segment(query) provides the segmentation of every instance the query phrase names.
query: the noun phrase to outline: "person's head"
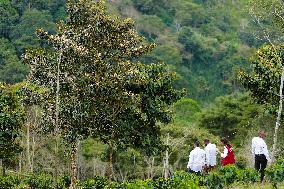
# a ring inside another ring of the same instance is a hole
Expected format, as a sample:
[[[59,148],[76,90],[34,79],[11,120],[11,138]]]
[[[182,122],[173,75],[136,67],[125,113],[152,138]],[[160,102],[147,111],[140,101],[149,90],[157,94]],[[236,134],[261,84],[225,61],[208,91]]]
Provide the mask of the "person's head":
[[[258,135],[259,137],[264,139],[266,136],[266,134],[264,130],[262,130],[258,132]]]
[[[209,139],[205,139],[204,142],[205,145],[207,145],[211,142],[210,141]]]
[[[223,137],[221,140],[221,141],[224,146],[229,145],[229,142],[227,138]]]
[[[199,141],[195,141],[194,143],[194,147],[199,147],[200,145]]]

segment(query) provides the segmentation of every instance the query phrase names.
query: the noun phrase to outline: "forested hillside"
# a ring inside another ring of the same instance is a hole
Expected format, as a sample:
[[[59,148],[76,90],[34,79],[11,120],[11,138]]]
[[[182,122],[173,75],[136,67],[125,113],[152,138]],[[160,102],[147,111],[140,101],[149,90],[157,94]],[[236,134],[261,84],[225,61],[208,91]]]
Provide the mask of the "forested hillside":
[[[156,62],[161,61],[165,62],[170,70],[176,71],[180,79],[175,85],[179,88],[186,88],[188,92],[187,96],[202,102],[209,102],[218,96],[238,91],[240,87],[236,80],[236,72],[241,67],[245,67],[249,57],[255,47],[257,47],[261,44],[261,40],[257,39],[255,34],[258,30],[254,29],[254,26],[248,14],[246,0],[232,0],[228,1],[214,0],[207,1],[203,0],[117,0],[113,1],[108,1],[111,12],[122,17],[132,17],[136,22],[137,30],[151,42],[155,42],[158,46],[154,51],[143,58],[147,62]],[[66,9],[64,0],[38,0],[36,1],[0,0],[1,17],[0,28],[1,45],[0,80],[10,83],[15,83],[23,80],[28,71],[26,67],[21,64],[21,56],[26,49],[46,45],[39,42],[35,37],[35,29],[42,28],[54,34],[55,28],[55,23],[66,17]]]
[[[271,153],[273,143],[278,145],[273,156],[275,161],[267,170],[266,180],[276,186],[284,183],[283,139],[284,131],[281,127],[275,132],[274,127],[278,109],[278,127],[282,124],[278,98],[282,99],[279,87],[284,58],[283,41],[284,6],[277,1],[271,0],[96,0],[0,0],[0,170],[2,174],[0,178],[0,188],[150,188],[222,188],[234,185],[247,188],[249,184],[259,183],[259,173],[252,168],[251,139],[261,130],[265,130],[267,134],[266,142]],[[186,173],[189,154],[197,140],[204,149],[204,139],[208,139],[222,151],[225,147],[220,141],[221,137],[227,137],[232,145],[235,153],[236,163],[232,166],[225,167],[220,165],[222,157],[218,153],[216,169],[207,174],[199,176]],[[278,142],[275,139],[274,133],[279,134]],[[254,184],[251,188],[257,188],[259,184]]]

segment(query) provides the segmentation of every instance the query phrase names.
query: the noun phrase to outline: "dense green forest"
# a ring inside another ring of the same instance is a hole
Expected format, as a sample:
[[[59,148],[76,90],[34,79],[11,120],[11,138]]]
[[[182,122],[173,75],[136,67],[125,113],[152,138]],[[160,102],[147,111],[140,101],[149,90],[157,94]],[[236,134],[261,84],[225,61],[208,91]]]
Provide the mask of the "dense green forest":
[[[180,88],[186,88],[188,92],[187,96],[203,103],[212,101],[215,97],[236,92],[240,90],[240,86],[236,80],[236,73],[240,67],[246,67],[249,57],[255,48],[259,47],[262,42],[261,37],[255,35],[258,31],[250,17],[247,11],[247,1],[215,1],[182,0],[174,1],[164,0],[160,1],[150,0],[141,1],[121,0],[116,1],[109,1],[110,11],[113,13],[122,17],[130,17],[135,20],[136,29],[151,42],[155,42],[158,46],[151,54],[146,55],[143,59],[147,62],[157,62],[162,61],[166,63],[169,69],[176,71],[180,79],[175,85]],[[28,71],[26,67],[21,64],[21,56],[26,49],[43,45],[35,37],[35,30],[42,27],[53,34],[55,30],[55,23],[66,17],[65,1],[1,1],[1,80],[10,83],[15,83],[23,80]]]
[[[253,161],[250,150],[251,138],[257,135],[258,130],[264,129],[268,132],[267,145],[272,151],[274,128],[279,100],[279,88],[283,59],[282,33],[283,21],[276,16],[283,13],[280,5],[271,0],[261,2],[242,0],[108,0],[104,3],[96,0],[67,1],[63,0],[0,0],[0,77],[1,171],[9,177],[0,177],[0,188],[26,187],[43,188],[65,188],[78,179],[78,185],[82,188],[135,188],[197,188],[201,185],[210,188],[223,187],[235,182],[245,184],[258,182],[257,173],[252,170]],[[221,149],[220,137],[228,137],[235,149],[237,162],[235,166],[221,169],[207,177],[192,177],[184,173],[193,142],[208,138]],[[284,130],[280,127],[278,137],[277,163],[269,168],[267,179],[275,186],[283,180],[284,165],[282,157]],[[172,180],[131,181],[131,179],[154,179],[172,176]],[[268,7],[271,2],[275,10],[270,16]],[[124,183],[110,183],[111,180]],[[97,65],[92,65],[94,58]],[[238,176],[229,176],[233,173]]]

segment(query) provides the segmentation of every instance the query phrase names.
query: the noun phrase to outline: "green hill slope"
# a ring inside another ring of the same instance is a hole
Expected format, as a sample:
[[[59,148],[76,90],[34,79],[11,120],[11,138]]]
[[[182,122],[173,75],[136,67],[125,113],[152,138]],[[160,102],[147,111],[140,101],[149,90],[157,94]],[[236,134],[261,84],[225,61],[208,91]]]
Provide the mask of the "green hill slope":
[[[169,0],[109,0],[109,10],[114,13],[120,16],[133,18],[136,22],[137,30],[149,40],[158,44],[157,48],[150,54],[143,59],[152,62],[162,61],[166,63],[171,70],[175,70],[179,76],[180,80],[176,82],[176,86],[180,88],[186,88],[188,92],[188,96],[202,102],[208,102],[218,96],[231,93],[239,90],[239,86],[236,80],[236,71],[240,67],[244,67],[250,54],[255,47],[262,43],[253,36],[254,30],[249,17],[246,13],[246,0],[237,0],[225,1],[217,0],[177,0],[173,1]],[[27,69],[20,64],[20,57],[25,49],[38,46],[45,45],[35,39],[35,28],[42,27],[51,32],[55,31],[55,23],[61,19],[65,19],[65,0],[51,0],[47,1],[39,0],[22,1],[16,0],[0,0],[1,19],[0,24],[0,37],[3,42],[0,47],[0,80],[6,82],[13,83],[21,81],[27,73]]]

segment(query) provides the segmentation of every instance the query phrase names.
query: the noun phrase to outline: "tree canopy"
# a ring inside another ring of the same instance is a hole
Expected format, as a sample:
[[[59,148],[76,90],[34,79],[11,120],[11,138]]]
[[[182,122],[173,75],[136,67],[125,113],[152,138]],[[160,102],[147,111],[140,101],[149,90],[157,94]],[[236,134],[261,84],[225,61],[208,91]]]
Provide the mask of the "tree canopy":
[[[275,111],[279,103],[279,98],[280,80],[282,71],[283,61],[283,47],[279,45],[279,46],[274,47],[270,45],[266,45],[257,50],[254,56],[251,57],[250,62],[252,68],[252,72],[248,72],[242,71],[239,72],[239,78],[244,87],[252,92],[252,97],[259,103],[263,104],[272,105]]]
[[[1,153],[0,154],[0,158],[5,168],[6,166],[13,165],[15,156],[21,151],[20,141],[18,140],[24,119],[24,112],[19,99],[16,93],[10,86],[0,83],[0,149]]]

